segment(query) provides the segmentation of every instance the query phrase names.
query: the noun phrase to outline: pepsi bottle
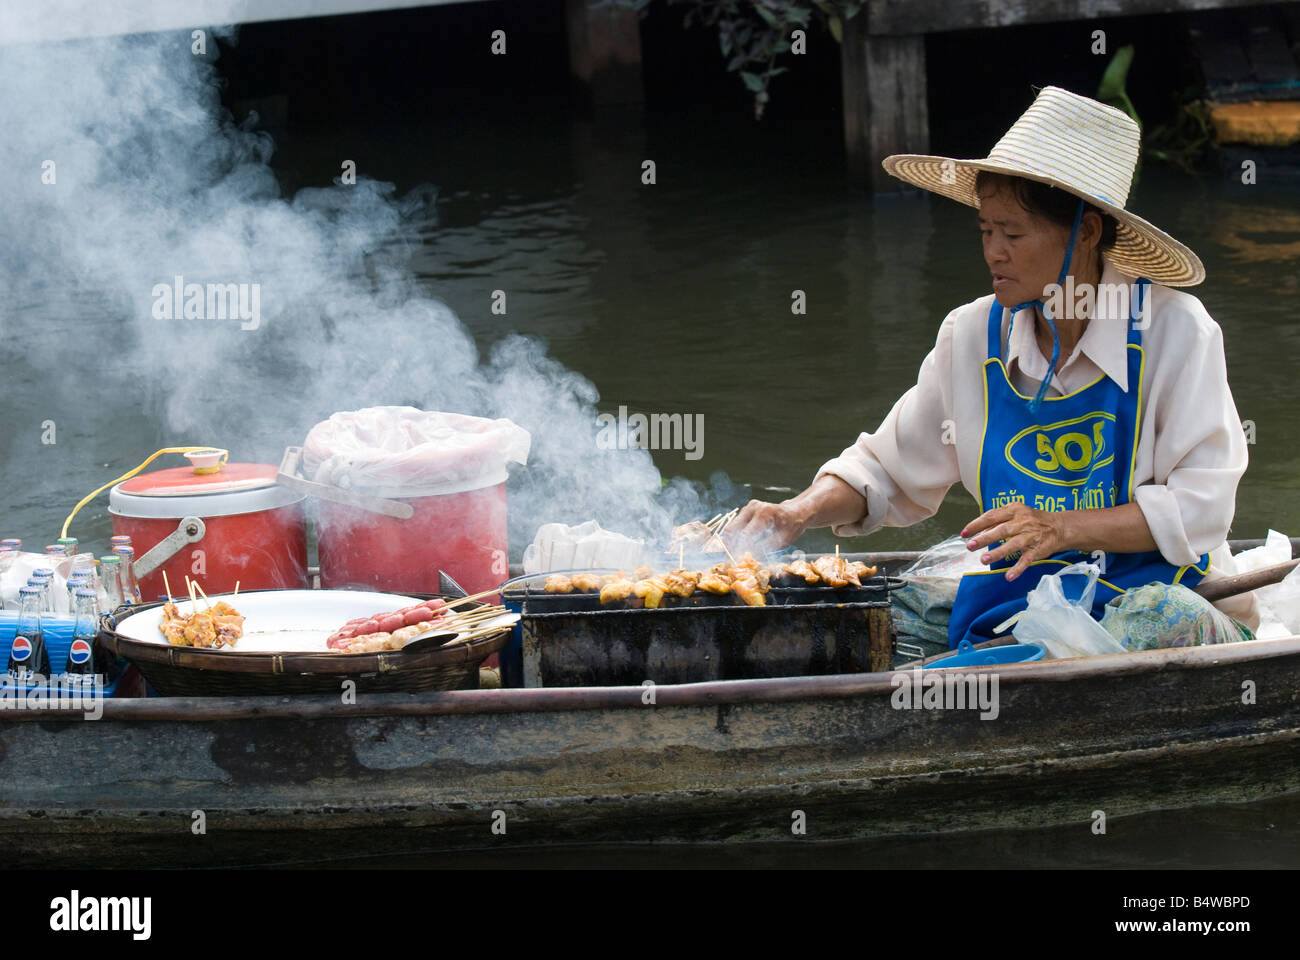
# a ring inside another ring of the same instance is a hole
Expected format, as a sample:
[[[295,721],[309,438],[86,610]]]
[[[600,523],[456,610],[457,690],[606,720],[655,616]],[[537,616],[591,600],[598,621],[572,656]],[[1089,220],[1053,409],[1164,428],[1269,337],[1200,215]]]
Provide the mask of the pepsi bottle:
[[[63,672],[70,679],[77,681],[94,674],[94,663],[93,652],[95,639],[98,632],[97,597],[95,591],[84,587],[77,589],[74,609],[75,615],[73,638]]]
[[[29,681],[39,678],[46,678],[51,674],[48,654],[44,641],[41,620],[41,587],[23,587],[20,591],[20,608],[15,635],[8,664],[9,677],[19,681]]]

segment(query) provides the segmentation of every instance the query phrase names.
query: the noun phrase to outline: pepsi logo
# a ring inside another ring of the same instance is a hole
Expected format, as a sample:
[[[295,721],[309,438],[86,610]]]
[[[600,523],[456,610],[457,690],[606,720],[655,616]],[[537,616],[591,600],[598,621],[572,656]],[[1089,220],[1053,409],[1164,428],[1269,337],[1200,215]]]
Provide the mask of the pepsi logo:
[[[28,659],[32,651],[32,643],[27,637],[17,636],[13,643],[11,653],[11,659],[16,662],[22,662]]]
[[[92,649],[89,643],[83,639],[77,639],[72,642],[69,654],[69,661],[74,664],[79,665],[86,663],[91,657]]]

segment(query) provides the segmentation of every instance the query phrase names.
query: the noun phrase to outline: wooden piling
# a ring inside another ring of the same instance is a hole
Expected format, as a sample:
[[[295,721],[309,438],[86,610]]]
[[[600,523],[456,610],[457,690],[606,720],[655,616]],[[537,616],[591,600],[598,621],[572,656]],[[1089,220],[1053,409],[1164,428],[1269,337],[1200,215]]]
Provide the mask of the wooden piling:
[[[569,46],[570,70],[578,95],[591,106],[643,103],[644,97],[639,18],[635,11],[611,5],[593,9],[590,0],[566,0],[566,17]]]
[[[881,169],[881,159],[894,153],[927,153],[929,145],[925,43],[922,34],[898,35],[875,35],[868,33],[868,18],[865,11],[845,23],[841,53],[846,170],[850,182],[873,190],[897,189],[900,184]]]

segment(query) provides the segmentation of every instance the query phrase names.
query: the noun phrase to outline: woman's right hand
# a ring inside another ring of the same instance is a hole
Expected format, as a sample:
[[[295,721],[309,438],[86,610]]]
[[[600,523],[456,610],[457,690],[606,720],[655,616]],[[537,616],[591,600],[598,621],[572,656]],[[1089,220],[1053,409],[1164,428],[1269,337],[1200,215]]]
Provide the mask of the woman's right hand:
[[[809,487],[795,497],[777,504],[751,500],[727,527],[723,537],[732,550],[748,550],[757,555],[779,551],[790,545],[808,529],[815,527],[857,523],[865,517],[868,505],[866,497],[837,476],[828,474],[820,477]]]
[[[733,550],[747,550],[759,555],[782,550],[800,537],[807,528],[807,523],[794,501],[771,503],[752,499],[727,527],[723,538]]]

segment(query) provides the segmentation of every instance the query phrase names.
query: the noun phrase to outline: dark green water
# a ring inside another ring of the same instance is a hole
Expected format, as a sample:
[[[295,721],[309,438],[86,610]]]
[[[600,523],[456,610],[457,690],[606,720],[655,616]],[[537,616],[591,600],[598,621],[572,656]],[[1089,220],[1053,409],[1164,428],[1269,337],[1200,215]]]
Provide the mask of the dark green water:
[[[510,332],[539,338],[554,358],[595,385],[600,410],[703,415],[703,456],[689,461],[682,450],[652,453],[660,473],[705,482],[718,471],[763,498],[778,499],[804,487],[819,465],[879,421],[911,383],[945,313],[989,289],[971,210],[936,197],[862,195],[843,188],[838,147],[831,141],[806,142],[702,109],[589,124],[557,100],[507,118],[468,102],[411,130],[396,120],[288,136],[273,161],[283,178],[324,183],[339,145],[364,145],[375,176],[395,180],[401,192],[421,182],[437,186],[438,202],[406,227],[418,241],[408,260],[422,291],[453,309],[483,354]],[[1295,534],[1298,421],[1290,385],[1300,354],[1300,328],[1293,317],[1300,276],[1300,192],[1295,188],[1246,187],[1209,174],[1199,179],[1151,165],[1130,206],[1197,250],[1206,263],[1209,281],[1195,291],[1224,330],[1230,380],[1241,417],[1255,422],[1256,441],[1240,491],[1232,537],[1261,537],[1269,526]],[[164,443],[195,442],[196,432],[168,431],[160,413],[182,385],[175,376],[151,380],[76,336],[87,322],[84,306],[48,301],[22,305],[25,325],[10,327],[4,421],[15,425],[0,472],[5,533],[48,543],[74,501]],[[292,387],[243,422],[230,394],[211,384],[205,393],[209,440],[236,448],[236,458],[273,461],[319,417],[292,402]],[[848,549],[918,548],[942,539],[974,514],[968,495],[956,486],[935,519],[845,544]],[[83,541],[108,536],[103,496],[77,522]],[[36,422],[57,419],[76,440],[43,447]],[[514,560],[537,523],[559,518],[538,513],[511,534]],[[508,315],[491,314],[491,290],[509,290]],[[657,162],[657,185],[639,183],[644,158]],[[793,290],[806,291],[808,314],[791,315]],[[366,398],[341,392],[333,409],[347,409]],[[804,546],[828,545],[832,537],[809,533]],[[429,343],[428,361],[436,366],[438,343]]]

